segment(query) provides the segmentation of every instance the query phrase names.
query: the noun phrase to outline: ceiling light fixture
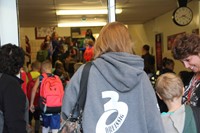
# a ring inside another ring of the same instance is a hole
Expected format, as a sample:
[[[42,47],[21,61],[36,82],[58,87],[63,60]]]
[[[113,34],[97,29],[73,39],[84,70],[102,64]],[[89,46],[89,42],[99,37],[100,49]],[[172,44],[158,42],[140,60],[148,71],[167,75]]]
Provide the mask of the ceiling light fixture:
[[[94,14],[108,14],[108,10],[106,9],[100,9],[98,10],[58,10],[56,11],[56,15],[79,15]],[[116,9],[116,14],[118,14],[122,13],[122,9]]]
[[[81,27],[96,26],[103,26],[107,24],[107,22],[94,22],[90,21],[92,22],[84,21],[80,21],[82,22],[70,22],[62,23],[58,23],[58,27]]]

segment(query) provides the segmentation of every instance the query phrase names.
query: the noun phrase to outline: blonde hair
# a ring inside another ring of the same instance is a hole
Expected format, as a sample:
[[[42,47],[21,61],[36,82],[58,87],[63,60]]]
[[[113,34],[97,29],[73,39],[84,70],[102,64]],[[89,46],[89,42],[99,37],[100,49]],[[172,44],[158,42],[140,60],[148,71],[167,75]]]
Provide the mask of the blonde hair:
[[[94,41],[91,39],[85,39],[84,42],[86,45],[93,46],[94,45]]]
[[[94,58],[96,58],[107,52],[126,52],[131,54],[135,54],[134,50],[134,46],[130,35],[126,26],[123,24],[119,22],[112,22],[103,27],[101,31],[100,32],[99,36],[96,41],[94,47]]]
[[[158,93],[163,100],[169,100],[173,101],[174,98],[180,98],[183,94],[183,88],[184,86],[182,81],[181,78],[176,75],[172,73],[165,73],[158,77],[158,79],[157,79],[155,88],[157,93]]]
[[[43,63],[42,61],[41,68],[43,72],[47,72],[52,70],[52,64],[50,60],[45,60]]]

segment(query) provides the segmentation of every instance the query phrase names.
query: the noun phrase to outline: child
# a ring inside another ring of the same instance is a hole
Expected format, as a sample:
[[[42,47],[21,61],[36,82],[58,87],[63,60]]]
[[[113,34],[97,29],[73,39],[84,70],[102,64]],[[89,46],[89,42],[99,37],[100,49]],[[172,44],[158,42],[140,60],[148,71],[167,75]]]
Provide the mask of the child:
[[[94,46],[94,41],[92,39],[88,39],[86,42],[86,46],[87,44],[86,49],[84,53],[84,60],[87,62],[93,60],[94,54],[94,49],[93,44]]]
[[[61,80],[64,88],[66,86],[70,79],[68,72],[65,71],[63,64],[61,61],[57,60],[55,64],[55,71],[53,73],[58,76],[59,76],[59,77]]]
[[[27,86],[27,96],[30,104],[31,99],[31,95],[32,89],[35,83],[36,79],[40,76],[40,72],[41,64],[39,61],[36,61],[32,63],[31,66],[31,71],[28,73],[27,74],[29,80]],[[39,120],[40,115],[40,111],[38,106],[39,100],[39,92],[40,91],[36,92],[36,97],[35,95],[34,104],[33,102],[35,109],[36,110],[32,113],[33,112],[29,111],[29,124],[32,125],[32,120],[34,117],[35,123],[35,133],[39,133],[39,129],[40,125]]]
[[[60,128],[60,116],[59,112],[55,113],[56,112],[52,113],[42,113],[42,121],[43,119],[42,127],[43,125],[42,129],[42,133],[48,133],[50,130],[51,128],[52,133],[57,133],[59,128]],[[33,103],[38,86],[39,88],[40,82],[42,83],[43,74],[47,74],[49,76],[53,76],[52,71],[52,65],[50,61],[48,60],[47,60],[42,63],[41,68],[42,75],[37,78],[31,94],[30,110],[33,112],[35,111]],[[62,89],[60,90],[63,90],[62,86],[62,82],[60,80],[60,85]],[[41,87],[40,89],[42,89]],[[41,96],[41,93],[40,94]]]
[[[166,73],[158,77],[155,88],[158,95],[166,104],[168,108],[168,112],[163,112],[161,115],[163,122],[164,127],[166,132],[171,133],[197,133],[197,129],[194,116],[192,110],[190,106],[186,105],[182,105],[182,98],[184,90],[184,86],[182,81],[179,77],[172,73]]]

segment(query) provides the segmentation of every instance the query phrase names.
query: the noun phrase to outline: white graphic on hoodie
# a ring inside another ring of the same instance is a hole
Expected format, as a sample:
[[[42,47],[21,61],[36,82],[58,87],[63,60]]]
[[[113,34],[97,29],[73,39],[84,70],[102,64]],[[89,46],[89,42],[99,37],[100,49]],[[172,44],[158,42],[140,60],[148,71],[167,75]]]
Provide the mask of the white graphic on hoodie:
[[[102,98],[110,98],[110,100],[106,103],[104,105],[104,112],[101,116],[97,123],[96,128],[96,133],[114,133],[120,128],[127,116],[128,111],[128,107],[126,103],[117,101],[119,100],[119,94],[117,92],[113,91],[104,91],[106,92],[102,92]],[[116,111],[118,114],[114,121],[111,124],[110,122],[107,126],[107,120],[111,114],[115,113]]]

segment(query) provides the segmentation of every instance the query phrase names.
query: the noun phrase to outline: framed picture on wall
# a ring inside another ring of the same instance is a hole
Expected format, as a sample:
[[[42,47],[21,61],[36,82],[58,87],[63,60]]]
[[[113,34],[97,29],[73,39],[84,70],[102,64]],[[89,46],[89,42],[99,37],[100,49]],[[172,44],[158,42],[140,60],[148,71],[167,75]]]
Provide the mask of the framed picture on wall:
[[[38,39],[44,39],[46,35],[50,35],[55,31],[55,27],[35,27],[35,38]]]
[[[181,33],[174,34],[167,37],[167,50],[171,50],[172,48],[172,46],[174,41],[177,36],[185,34],[185,32],[181,32]]]

